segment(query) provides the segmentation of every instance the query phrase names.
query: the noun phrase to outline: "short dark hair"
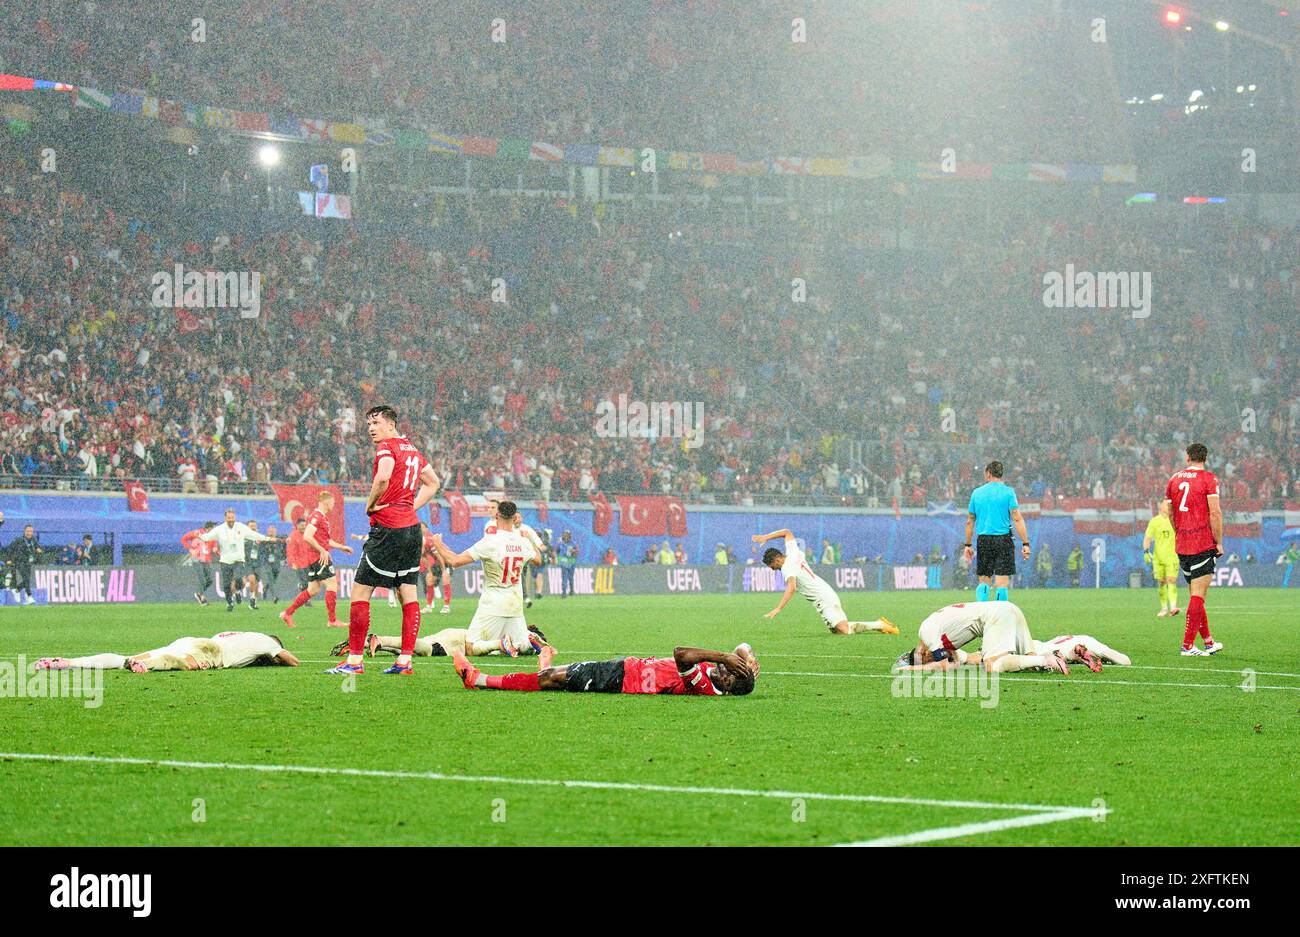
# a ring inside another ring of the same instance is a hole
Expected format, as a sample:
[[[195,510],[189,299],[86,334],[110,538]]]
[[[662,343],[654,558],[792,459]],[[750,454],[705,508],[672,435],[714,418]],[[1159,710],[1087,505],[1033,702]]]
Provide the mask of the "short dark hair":
[[[365,415],[368,421],[371,417],[378,416],[396,424],[398,417],[396,410],[390,406],[381,404],[370,408]]]
[[[1190,462],[1203,463],[1208,459],[1208,449],[1203,443],[1193,443],[1187,447],[1186,452],[1188,458]]]
[[[764,551],[762,561],[765,566],[771,567],[774,560],[778,557],[785,556],[782,552],[776,548],[772,547]]]
[[[985,471],[994,478],[999,478],[1003,477],[1004,471],[1003,463],[997,460],[993,460],[985,466]]]
[[[216,526],[214,521],[209,520],[204,523],[203,528],[206,530],[210,529]]]
[[[517,506],[513,501],[507,500],[500,500],[498,504],[497,512],[500,517],[508,519],[514,517],[517,512]]]
[[[749,695],[754,689],[755,685],[755,681],[753,677],[746,674],[734,674],[730,689],[728,691],[728,695],[738,696]]]

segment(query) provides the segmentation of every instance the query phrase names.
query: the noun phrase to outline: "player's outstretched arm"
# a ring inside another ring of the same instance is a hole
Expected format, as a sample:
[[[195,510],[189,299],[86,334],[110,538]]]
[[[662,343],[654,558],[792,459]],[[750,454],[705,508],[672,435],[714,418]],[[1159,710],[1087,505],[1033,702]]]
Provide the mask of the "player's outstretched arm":
[[[792,579],[787,582],[783,595],[776,607],[764,615],[765,618],[771,619],[781,612],[791,599],[795,591],[796,582]]]
[[[754,535],[752,539],[755,543],[760,544],[765,543],[772,540],[792,538],[793,535],[789,529],[780,529],[767,534]]]
[[[271,663],[275,665],[295,667],[300,665],[300,660],[287,649],[281,649],[278,653],[271,658]]]
[[[455,553],[443,543],[440,534],[435,534],[433,540],[434,547],[444,564],[453,568],[458,568],[476,561],[468,552]]]
[[[740,674],[754,675],[747,660],[734,653],[698,648],[680,646],[674,649],[674,659],[680,672],[684,672],[700,663],[724,664],[728,669]]]
[[[350,555],[354,553],[353,548],[348,544],[331,539],[330,544],[331,548],[340,550],[345,553]]]

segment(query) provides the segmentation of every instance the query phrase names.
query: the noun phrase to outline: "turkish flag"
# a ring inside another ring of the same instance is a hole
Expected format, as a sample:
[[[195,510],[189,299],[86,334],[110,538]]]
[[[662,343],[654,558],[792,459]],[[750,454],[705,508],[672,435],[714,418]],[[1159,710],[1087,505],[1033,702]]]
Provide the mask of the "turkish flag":
[[[463,534],[469,532],[471,524],[470,519],[471,515],[469,506],[461,491],[448,491],[446,495],[450,506],[450,533],[455,534]]]
[[[334,496],[333,508],[327,518],[332,538],[340,542],[346,542],[344,503],[342,491],[338,485],[300,485],[274,483],[272,486],[279,501],[280,518],[293,524],[300,518],[306,518],[316,509],[320,492],[329,490]]]
[[[536,501],[536,507],[539,523],[547,523],[549,520],[549,512],[548,503],[545,501]]]
[[[147,492],[141,483],[136,480],[127,480],[124,485],[130,511],[137,512],[149,512],[149,506]]]
[[[661,536],[666,532],[668,524],[668,499],[662,496],[617,495],[620,514],[620,533],[629,536]]]
[[[441,520],[441,504],[436,498],[429,501],[429,521],[430,527],[436,527],[440,526]]]
[[[667,503],[667,535],[674,538],[681,538],[688,536],[687,521],[687,515],[681,499],[676,497],[669,497],[665,499]]]
[[[599,494],[591,499],[595,507],[593,518],[593,533],[597,536],[608,536],[612,514],[612,508],[604,496]]]

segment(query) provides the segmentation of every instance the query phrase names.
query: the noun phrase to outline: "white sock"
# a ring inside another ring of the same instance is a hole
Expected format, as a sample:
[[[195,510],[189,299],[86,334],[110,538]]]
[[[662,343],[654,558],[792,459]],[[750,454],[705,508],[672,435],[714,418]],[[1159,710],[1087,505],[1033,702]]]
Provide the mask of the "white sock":
[[[991,672],[1016,672],[1028,669],[1049,667],[1049,655],[1023,655],[1005,654],[992,661],[989,666]]]
[[[121,655],[105,653],[90,656],[68,659],[69,666],[73,668],[87,668],[120,669],[125,665],[126,657]]]
[[[349,653],[346,663],[353,666],[359,666],[363,664],[363,659],[362,655],[356,655]]]
[[[859,634],[857,633],[879,632],[883,631],[883,622],[879,620],[871,621],[852,621],[848,622],[850,633]]]

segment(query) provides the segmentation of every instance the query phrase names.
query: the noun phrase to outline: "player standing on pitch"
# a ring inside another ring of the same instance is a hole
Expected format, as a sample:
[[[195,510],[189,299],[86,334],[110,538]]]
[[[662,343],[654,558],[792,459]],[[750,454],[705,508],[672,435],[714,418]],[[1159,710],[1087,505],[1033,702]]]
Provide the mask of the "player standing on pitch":
[[[1172,502],[1171,519],[1175,533],[1175,547],[1180,567],[1191,593],[1186,613],[1186,624],[1181,654],[1185,656],[1204,656],[1216,653],[1224,646],[1212,639],[1204,603],[1217,557],[1223,555],[1223,522],[1217,477],[1205,467],[1209,451],[1203,443],[1192,443],[1186,450],[1189,465],[1169,478],[1165,496]],[[1204,651],[1194,647],[1198,631],[1204,643]]]
[[[1178,559],[1175,549],[1175,531],[1170,519],[1171,501],[1166,498],[1161,501],[1158,513],[1149,520],[1143,539],[1144,562],[1152,567],[1153,575],[1157,583],[1161,607],[1156,617],[1177,616],[1181,611],[1177,605],[1177,589]]]
[[[1014,490],[1001,481],[1005,469],[1000,461],[994,460],[987,464],[984,473],[985,483],[974,490],[969,500],[963,557],[968,564],[974,555],[979,583],[976,592],[976,601],[988,601],[990,580],[996,586],[995,600],[1008,601],[1010,580],[1016,571],[1014,549],[1011,531],[1013,523],[1022,542],[1022,559],[1028,563],[1031,551],[1027,529],[1019,508]],[[977,535],[977,551],[972,548],[972,531]]]
[[[365,507],[372,523],[364,545],[351,594],[349,625],[349,654],[346,661],[325,673],[363,674],[363,654],[370,623],[369,601],[376,586],[398,591],[402,607],[402,648],[395,664],[383,673],[411,675],[411,659],[420,624],[418,581],[423,541],[417,512],[436,495],[440,479],[415,446],[397,432],[397,413],[392,407],[381,405],[370,408],[366,415],[367,431],[376,448],[372,467],[372,486]]]

